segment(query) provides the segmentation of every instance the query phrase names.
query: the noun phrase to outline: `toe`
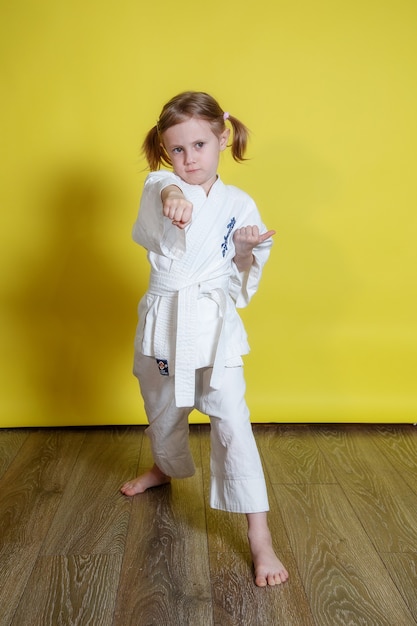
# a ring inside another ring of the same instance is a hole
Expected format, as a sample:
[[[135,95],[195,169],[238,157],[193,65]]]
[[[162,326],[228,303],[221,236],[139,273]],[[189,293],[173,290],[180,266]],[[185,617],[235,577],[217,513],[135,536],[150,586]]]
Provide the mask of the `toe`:
[[[255,584],[259,587],[266,587],[268,584],[268,582],[265,576],[261,575],[259,575],[255,577]]]
[[[281,582],[280,575],[276,573],[272,574],[269,574],[267,579],[268,583],[269,586],[273,586],[281,584]]]

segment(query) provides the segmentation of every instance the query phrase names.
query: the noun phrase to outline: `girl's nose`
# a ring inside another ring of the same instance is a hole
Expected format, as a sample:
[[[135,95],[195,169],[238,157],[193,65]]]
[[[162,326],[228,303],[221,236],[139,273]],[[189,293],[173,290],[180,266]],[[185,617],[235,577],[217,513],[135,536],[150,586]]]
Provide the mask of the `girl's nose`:
[[[195,161],[194,156],[192,152],[193,151],[186,151],[185,154],[185,163],[188,164],[192,163]]]

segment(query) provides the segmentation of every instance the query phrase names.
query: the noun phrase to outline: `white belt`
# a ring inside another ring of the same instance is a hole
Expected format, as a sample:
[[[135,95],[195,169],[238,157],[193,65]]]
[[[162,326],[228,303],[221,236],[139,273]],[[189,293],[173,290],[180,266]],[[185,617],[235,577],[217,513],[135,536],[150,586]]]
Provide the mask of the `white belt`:
[[[149,292],[153,294],[162,296],[173,295],[176,291],[178,295],[175,376],[175,394],[176,406],[181,407],[188,406],[194,406],[195,396],[195,365],[197,326],[197,301],[200,294],[209,297],[218,305],[221,317],[221,328],[213,366],[213,370],[210,382],[210,386],[215,389],[219,389],[223,377],[225,361],[225,350],[224,321],[226,313],[227,301],[225,286],[210,288],[210,283],[203,282],[205,290],[201,291],[199,282],[176,289],[167,287],[168,280],[158,274],[152,274],[150,283]],[[163,354],[154,356],[158,358],[164,358]],[[217,280],[212,282],[218,284]]]

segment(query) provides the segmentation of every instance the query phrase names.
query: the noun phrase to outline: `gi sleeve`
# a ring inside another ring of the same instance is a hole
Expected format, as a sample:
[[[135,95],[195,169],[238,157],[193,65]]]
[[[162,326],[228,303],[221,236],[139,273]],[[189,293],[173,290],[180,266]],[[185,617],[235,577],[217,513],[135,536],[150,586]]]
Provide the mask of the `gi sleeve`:
[[[251,299],[258,289],[262,274],[263,267],[268,259],[273,239],[269,239],[253,249],[254,260],[250,269],[245,272],[240,272],[234,262],[232,264],[232,273],[230,278],[229,291],[238,308],[243,308],[247,306]],[[260,232],[265,232],[265,229]]]
[[[172,224],[170,220],[163,215],[162,210],[161,191],[169,185],[175,185],[181,188],[179,178],[173,173],[166,171],[157,171],[149,174],[146,178],[142,195],[137,219],[133,227],[132,236],[134,241],[149,251],[176,260],[182,257],[186,248],[185,232]]]
[[[235,302],[237,308],[242,308],[246,307],[257,290],[261,279],[263,268],[269,257],[270,251],[273,244],[271,237],[254,248],[253,251],[254,260],[252,265],[248,271],[244,272],[240,272],[234,262],[232,262],[232,269],[229,286],[229,291],[231,296]],[[240,192],[239,201],[241,203],[242,213],[239,217],[237,228],[249,225],[257,225],[260,233],[264,233],[268,230],[262,220],[260,214],[256,205],[252,198]]]

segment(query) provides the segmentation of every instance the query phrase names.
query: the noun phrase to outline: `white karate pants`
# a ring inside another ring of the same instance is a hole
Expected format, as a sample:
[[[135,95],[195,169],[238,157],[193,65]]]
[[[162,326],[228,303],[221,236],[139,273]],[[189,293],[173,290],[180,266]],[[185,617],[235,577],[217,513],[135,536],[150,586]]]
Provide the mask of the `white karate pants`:
[[[211,454],[210,463],[211,473],[210,506],[215,509],[241,513],[252,513],[268,511],[269,507],[265,481],[261,461],[254,437],[244,396],[246,387],[242,367],[225,368],[222,386],[217,390],[212,389],[209,384],[212,372],[212,367],[196,369],[195,408],[210,417],[211,429]],[[174,393],[174,376],[162,376],[155,359],[136,352],[135,357],[134,372],[139,381],[149,425],[146,432],[150,439],[154,462],[166,474],[175,478],[190,477],[196,472],[188,441],[189,430],[188,417],[194,407],[176,407]]]

